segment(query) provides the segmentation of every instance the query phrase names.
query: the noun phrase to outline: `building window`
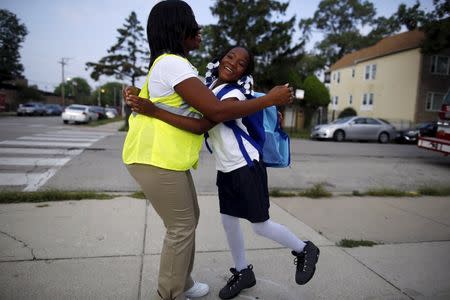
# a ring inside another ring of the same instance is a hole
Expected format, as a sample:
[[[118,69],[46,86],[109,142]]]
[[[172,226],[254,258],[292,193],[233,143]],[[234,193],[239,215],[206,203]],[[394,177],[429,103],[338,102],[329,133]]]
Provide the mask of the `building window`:
[[[333,72],[332,79],[334,81],[336,81],[336,72]]]
[[[374,94],[372,93],[364,93],[363,96],[361,108],[361,110],[371,110],[373,109],[374,101]]]
[[[333,98],[332,96],[332,104],[333,106],[337,106],[338,104],[339,97],[338,96],[334,96]]]
[[[426,104],[426,111],[439,111],[442,105],[444,99],[444,95],[446,94],[441,93],[429,92],[427,93]]]
[[[445,75],[449,74],[449,72],[450,58],[446,56],[436,56],[438,55],[430,57],[432,58],[431,69],[431,73],[436,74]]]
[[[355,68],[352,68],[352,78],[356,77],[355,76]]]
[[[370,79],[374,80],[376,78],[376,74],[377,68],[376,64],[372,64],[370,65],[366,65],[365,70],[365,77],[364,75],[365,80],[370,80]]]
[[[351,94],[349,96],[349,105],[352,105],[353,103],[353,98]]]
[[[337,72],[337,83],[340,83],[340,72]]]

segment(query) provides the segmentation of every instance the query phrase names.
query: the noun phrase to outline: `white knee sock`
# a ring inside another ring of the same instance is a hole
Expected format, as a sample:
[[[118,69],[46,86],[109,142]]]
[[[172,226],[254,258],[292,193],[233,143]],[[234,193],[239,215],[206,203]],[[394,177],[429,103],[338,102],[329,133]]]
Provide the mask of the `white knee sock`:
[[[239,218],[224,214],[221,214],[222,223],[224,228],[232,256],[237,271],[240,271],[248,266],[245,255],[245,251],[244,240],[241,228],[240,227],[240,223]]]
[[[263,236],[297,252],[301,252],[306,244],[296,236],[286,227],[280,224],[274,222],[269,219],[267,221],[259,223],[252,223],[252,227],[255,233],[259,235]]]

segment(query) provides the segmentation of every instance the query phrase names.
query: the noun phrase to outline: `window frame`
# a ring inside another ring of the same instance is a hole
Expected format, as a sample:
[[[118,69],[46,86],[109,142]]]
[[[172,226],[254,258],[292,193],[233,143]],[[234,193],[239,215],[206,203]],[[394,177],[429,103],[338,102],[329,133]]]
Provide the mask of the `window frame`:
[[[426,95],[425,104],[425,111],[428,112],[439,112],[444,101],[445,93],[435,92],[428,91]],[[439,105],[434,109],[433,108],[433,104],[435,100],[434,100],[436,95],[442,95],[441,101]],[[430,108],[428,108],[428,104],[430,104]],[[430,98],[430,102],[429,100]]]
[[[432,55],[431,58],[430,73],[436,75],[449,75],[450,73],[450,56],[440,55]],[[438,62],[439,58],[446,58],[447,60],[447,69],[445,73],[439,72],[438,71]]]

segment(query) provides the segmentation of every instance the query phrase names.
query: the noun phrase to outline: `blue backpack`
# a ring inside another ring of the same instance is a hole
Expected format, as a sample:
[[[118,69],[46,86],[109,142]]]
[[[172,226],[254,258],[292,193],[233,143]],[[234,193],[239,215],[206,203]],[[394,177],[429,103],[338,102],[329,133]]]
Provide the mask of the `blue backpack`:
[[[243,144],[243,138],[253,145],[258,151],[266,167],[284,168],[290,166],[290,141],[289,136],[280,128],[276,106],[271,106],[266,108],[251,115],[242,118],[242,122],[246,127],[249,134],[244,131],[237,125],[235,120],[223,122],[226,126],[232,129],[238,143],[240,149],[249,167],[254,165],[248,154]],[[217,98],[221,99],[222,97],[233,89],[242,89],[238,84],[228,84],[217,94]],[[260,97],[265,94],[256,92],[254,98]],[[212,152],[205,138],[207,149]]]

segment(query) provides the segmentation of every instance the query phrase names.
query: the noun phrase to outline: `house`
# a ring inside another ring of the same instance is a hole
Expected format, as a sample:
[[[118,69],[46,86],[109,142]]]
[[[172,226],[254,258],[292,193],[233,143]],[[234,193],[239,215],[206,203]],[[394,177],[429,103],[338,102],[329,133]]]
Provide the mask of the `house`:
[[[328,108],[329,119],[333,120],[337,118],[340,112],[346,108],[351,107],[356,111],[359,116],[378,117],[387,120],[397,127],[402,128],[421,122],[436,120],[438,111],[441,105],[443,97],[450,87],[450,48],[438,54],[431,55],[423,54],[420,47],[425,35],[423,31],[415,30],[388,37],[383,39],[373,46],[345,55],[330,67],[330,90],[331,102]]]

